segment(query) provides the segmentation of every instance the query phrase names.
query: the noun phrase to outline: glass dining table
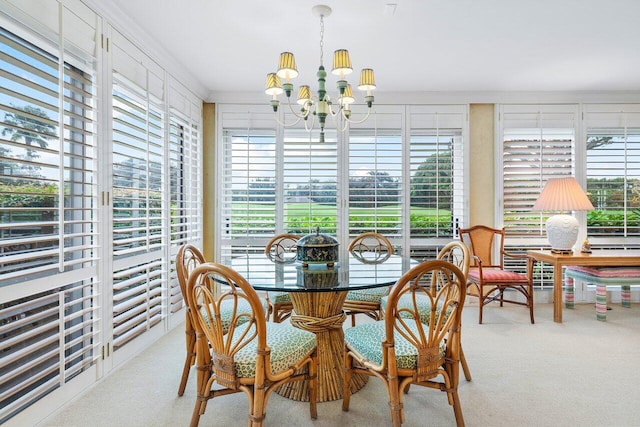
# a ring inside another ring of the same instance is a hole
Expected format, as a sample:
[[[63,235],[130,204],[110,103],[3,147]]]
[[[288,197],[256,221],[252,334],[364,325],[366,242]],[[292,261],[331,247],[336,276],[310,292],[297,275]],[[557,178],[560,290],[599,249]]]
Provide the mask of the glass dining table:
[[[338,400],[342,398],[343,378],[344,333],[342,327],[346,317],[342,307],[348,291],[374,288],[393,285],[415,262],[397,255],[392,255],[382,262],[376,263],[363,262],[351,255],[329,267],[325,264],[310,264],[304,267],[299,262],[277,263],[272,261],[263,254],[252,254],[231,259],[231,267],[248,280],[254,289],[262,291],[279,292],[289,292],[294,310],[289,321],[295,326],[315,333],[317,338],[318,358],[318,402]],[[308,401],[308,385],[305,380],[282,385],[277,393],[292,400]],[[356,392],[366,384],[368,376],[358,376],[353,378],[351,383],[352,393]]]

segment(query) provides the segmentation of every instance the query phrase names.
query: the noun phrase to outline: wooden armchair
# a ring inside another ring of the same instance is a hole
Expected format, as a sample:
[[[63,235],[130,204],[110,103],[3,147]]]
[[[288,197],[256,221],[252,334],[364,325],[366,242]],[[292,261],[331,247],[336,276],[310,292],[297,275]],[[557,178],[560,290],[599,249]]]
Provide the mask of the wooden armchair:
[[[200,417],[205,411],[208,400],[215,397],[241,392],[247,395],[249,402],[248,426],[262,426],[265,418],[268,399],[271,393],[280,386],[293,381],[308,380],[311,418],[317,419],[317,355],[315,334],[292,326],[288,323],[267,322],[262,302],[250,284],[233,269],[216,263],[205,263],[196,268],[189,277],[187,285],[188,303],[194,316],[197,340],[198,393],[191,422],[192,427],[197,426]],[[213,295],[211,281],[228,285],[218,298]],[[233,307],[229,322],[221,321],[224,302]],[[224,410],[222,405],[217,410]]]
[[[353,239],[348,249],[352,256],[364,263],[377,264],[383,262],[391,256],[395,252],[391,243],[385,236],[375,232],[367,232],[361,234]],[[352,326],[355,326],[355,316],[360,313],[364,314],[375,320],[382,319],[381,299],[389,293],[389,287],[352,291],[348,292],[343,307],[346,314],[351,316],[352,322]]]
[[[466,278],[469,270],[470,262],[470,253],[468,247],[462,241],[452,241],[443,247],[439,252],[436,259],[446,261],[451,263],[458,267]],[[430,319],[431,303],[430,299],[421,295],[416,295],[417,300],[416,304],[419,309],[419,313],[423,323],[428,324]],[[460,352],[460,359],[466,381],[471,381],[472,377],[461,345]],[[397,307],[410,307],[413,303],[410,295],[404,295],[398,300]],[[384,296],[381,301],[382,312],[386,311],[388,296]],[[432,289],[433,293],[437,289]]]
[[[176,272],[178,281],[186,306],[185,330],[186,338],[186,356],[178,392],[179,397],[184,394],[190,371],[196,360],[196,341],[195,320],[188,303],[187,284],[190,273],[206,261],[199,249],[194,246],[186,243],[179,248],[176,257]],[[234,308],[229,301],[225,301],[221,307],[221,314],[223,323],[228,326],[231,320],[231,316]],[[241,301],[241,308],[245,309],[249,306],[243,301]]]
[[[295,262],[297,254],[297,249],[296,245],[301,236],[287,233],[278,235],[272,238],[265,246],[265,254],[269,259],[275,263],[286,263]],[[292,314],[293,307],[289,293],[272,291],[266,293],[267,307],[267,319],[273,315],[273,321],[279,323],[288,318]]]
[[[499,301],[501,308],[505,302],[529,307],[531,324],[534,324],[533,279],[533,260],[530,256],[508,253],[504,249],[505,230],[492,228],[482,225],[478,225],[467,229],[459,229],[460,238],[469,248],[472,256],[472,260],[467,278],[467,294],[479,298],[479,324],[483,322],[483,307],[494,301]],[[504,269],[504,258],[522,259],[526,260],[526,275]],[[504,292],[508,290],[514,290],[523,296],[523,300],[515,299],[513,294],[506,298]]]
[[[449,403],[453,408],[457,425],[463,427],[464,423],[458,391],[460,356],[460,334],[461,316],[465,298],[465,277],[458,267],[446,261],[433,260],[423,262],[405,273],[392,288],[387,300],[387,308],[383,321],[368,323],[349,328],[345,332],[345,376],[343,388],[343,410],[348,411],[350,402],[350,383],[354,372],[376,377],[383,381],[387,389],[392,425],[398,427],[404,422],[403,397],[411,384],[434,388],[447,393]],[[430,306],[428,325],[422,321],[421,308],[416,301],[427,298]],[[403,298],[408,299],[412,304],[400,306],[399,301]]]

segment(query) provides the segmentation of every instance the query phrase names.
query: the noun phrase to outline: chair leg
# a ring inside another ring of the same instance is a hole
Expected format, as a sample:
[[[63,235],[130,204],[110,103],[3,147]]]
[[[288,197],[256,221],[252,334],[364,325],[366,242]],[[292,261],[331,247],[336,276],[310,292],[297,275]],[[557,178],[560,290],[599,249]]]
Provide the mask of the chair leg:
[[[387,386],[387,388],[389,395],[389,407],[392,424],[393,427],[401,427],[403,415],[402,410],[402,404],[400,400],[400,394],[398,377],[389,379]]]
[[[344,362],[344,369],[343,390],[343,396],[342,411],[348,411],[349,409],[351,390],[351,381],[353,369],[353,363],[352,358],[349,354],[347,349],[345,349]]]
[[[268,322],[269,320],[273,312],[273,306],[269,303],[267,303],[267,309],[266,318]]]
[[[310,415],[312,419],[317,419],[317,393],[318,389],[317,384],[318,375],[317,370],[317,351],[312,354],[311,358],[311,362],[308,367],[309,381],[309,391],[310,411]]]
[[[464,427],[465,425],[461,407],[461,405],[457,390],[452,391],[453,399],[453,406],[457,427]]]
[[[266,390],[264,386],[254,386],[253,391],[253,405],[250,405],[250,412],[249,425],[253,427],[262,427],[264,422],[266,411],[265,404]]]
[[[188,352],[185,361],[181,380],[178,392],[178,396],[183,396],[185,390],[190,371],[195,361],[195,357],[196,355],[194,351],[190,351],[192,352]]]
[[[192,328],[191,330],[187,329],[186,332],[186,357],[180,384],[178,392],[178,396],[182,396],[184,393],[190,372],[192,366],[194,365],[196,356],[195,351],[195,343],[196,339],[195,332]],[[190,322],[187,318],[187,323],[186,327],[190,326]]]
[[[533,296],[533,292],[532,288],[529,292],[528,298],[529,302],[530,316],[531,324],[533,324],[535,323],[534,318],[534,309]]]
[[[203,409],[203,405],[206,404],[206,400],[204,403],[199,396],[196,400],[190,423],[190,427],[198,427],[199,421],[201,415],[204,411]]]
[[[470,381],[472,380],[469,368],[462,347],[460,347],[460,361],[465,377],[466,381]]]

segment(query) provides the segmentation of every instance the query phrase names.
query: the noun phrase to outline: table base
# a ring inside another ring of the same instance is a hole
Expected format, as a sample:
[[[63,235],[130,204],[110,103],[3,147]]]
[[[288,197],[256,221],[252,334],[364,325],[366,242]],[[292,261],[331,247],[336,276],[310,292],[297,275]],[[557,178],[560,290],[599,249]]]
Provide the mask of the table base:
[[[318,360],[318,402],[332,401],[341,399],[343,394],[344,365],[344,333],[342,326],[346,316],[342,310],[342,306],[346,296],[346,292],[325,292],[295,293],[290,293],[293,306],[296,314],[291,316],[291,323],[298,327],[315,333],[317,338]],[[309,401],[308,381],[297,381],[282,385],[275,391],[281,396],[300,401]],[[361,389],[368,381],[368,376],[362,375],[353,375],[350,392],[354,393]]]

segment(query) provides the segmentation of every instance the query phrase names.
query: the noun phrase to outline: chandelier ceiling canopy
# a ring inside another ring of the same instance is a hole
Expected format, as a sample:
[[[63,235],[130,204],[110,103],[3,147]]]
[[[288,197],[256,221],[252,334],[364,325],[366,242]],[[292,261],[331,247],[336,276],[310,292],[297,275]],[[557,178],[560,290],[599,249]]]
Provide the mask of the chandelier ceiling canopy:
[[[305,120],[305,127],[308,131],[312,130],[315,124],[316,116],[320,129],[320,141],[324,143],[324,132],[327,116],[331,116],[335,120],[342,122],[342,130],[346,129],[349,123],[363,123],[369,116],[375,98],[371,93],[376,87],[373,69],[367,68],[362,69],[358,86],[359,90],[366,92],[364,101],[367,105],[367,113],[361,120],[352,119],[350,105],[355,102],[352,89],[345,77],[352,73],[353,69],[348,51],[344,49],[339,49],[334,52],[332,74],[338,76],[337,86],[338,96],[336,105],[331,99],[327,92],[325,85],[327,74],[323,65],[324,42],[324,18],[330,15],[332,11],[330,7],[325,5],[315,5],[312,10],[314,14],[320,18],[320,63],[317,74],[318,86],[316,94],[312,94],[310,86],[306,85],[299,85],[296,104],[300,107],[297,112],[291,102],[291,97],[294,87],[290,81],[298,76],[294,54],[290,52],[281,52],[277,72],[267,73],[265,94],[272,96],[271,105],[278,123],[286,127],[294,126],[301,120]],[[288,124],[280,121],[277,114],[280,102],[277,97],[284,92],[290,109],[296,118],[294,122]]]

